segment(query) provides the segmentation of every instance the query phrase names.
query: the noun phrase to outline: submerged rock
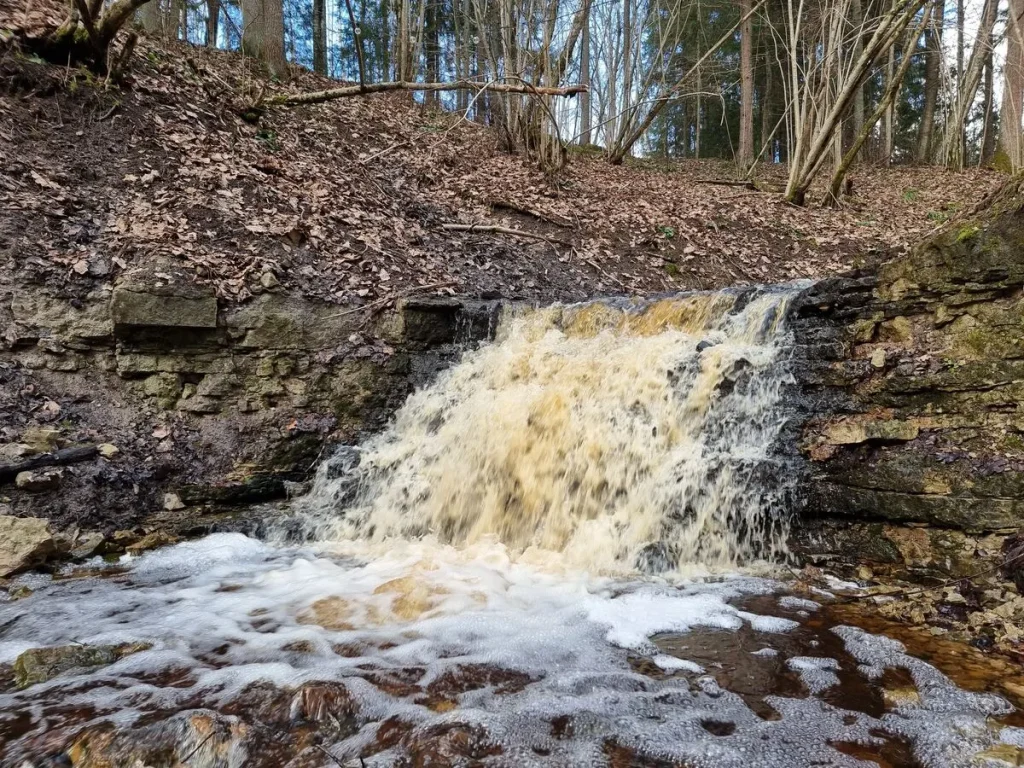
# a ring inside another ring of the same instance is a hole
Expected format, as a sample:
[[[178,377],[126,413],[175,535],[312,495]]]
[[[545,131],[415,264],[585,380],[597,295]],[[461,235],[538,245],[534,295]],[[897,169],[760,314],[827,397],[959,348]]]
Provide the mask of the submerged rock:
[[[131,654],[148,649],[152,646],[147,643],[95,646],[75,645],[33,649],[23,652],[16,660],[13,666],[13,671],[16,685],[23,689],[49,680],[62,674],[75,670],[88,670],[111,664]]]
[[[56,548],[46,520],[35,518],[18,518],[7,516],[0,516],[0,578],[38,564],[54,553]]]

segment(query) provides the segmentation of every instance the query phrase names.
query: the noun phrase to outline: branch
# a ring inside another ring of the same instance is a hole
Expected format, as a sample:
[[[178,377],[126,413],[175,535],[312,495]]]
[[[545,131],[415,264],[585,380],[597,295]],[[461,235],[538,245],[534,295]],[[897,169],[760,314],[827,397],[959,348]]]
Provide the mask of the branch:
[[[577,94],[587,92],[588,88],[582,85],[556,87],[501,83],[482,83],[465,80],[449,82],[423,83],[399,81],[347,86],[321,91],[293,94],[279,94],[271,97],[264,102],[265,105],[285,105],[289,106],[321,103],[336,99],[365,94],[396,91],[416,91],[433,92],[467,90],[481,91],[486,90],[507,93],[534,94],[554,96],[573,96]]]
[[[93,46],[99,51],[101,47],[96,28],[94,22],[94,18],[91,10],[86,4],[85,0],[74,0],[75,7],[78,12],[89,39]]]
[[[361,91],[365,92],[365,69],[362,39],[361,27],[357,26],[351,4],[351,0],[345,0],[349,19],[356,47],[358,62],[359,82]]]
[[[556,239],[543,235],[496,225],[470,224],[442,224],[442,229],[450,231],[460,231],[489,233],[511,235],[530,239],[541,240],[549,243],[562,245],[567,247],[571,247],[571,243]]]
[[[17,462],[9,464],[0,464],[0,483],[7,482],[14,479],[21,472],[51,466],[57,466],[70,464],[88,460],[98,454],[98,447],[90,446],[73,447],[58,450],[51,453],[42,454]]]

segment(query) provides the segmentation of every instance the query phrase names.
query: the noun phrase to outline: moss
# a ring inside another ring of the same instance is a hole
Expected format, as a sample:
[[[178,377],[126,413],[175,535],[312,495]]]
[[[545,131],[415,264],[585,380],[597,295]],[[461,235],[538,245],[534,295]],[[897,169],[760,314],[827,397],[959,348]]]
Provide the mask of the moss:
[[[963,243],[975,237],[978,233],[980,231],[978,225],[965,225],[959,229],[955,240],[959,243]]]
[[[664,268],[667,274],[674,278],[679,276],[681,273],[681,271],[677,264],[670,262],[665,262]]]

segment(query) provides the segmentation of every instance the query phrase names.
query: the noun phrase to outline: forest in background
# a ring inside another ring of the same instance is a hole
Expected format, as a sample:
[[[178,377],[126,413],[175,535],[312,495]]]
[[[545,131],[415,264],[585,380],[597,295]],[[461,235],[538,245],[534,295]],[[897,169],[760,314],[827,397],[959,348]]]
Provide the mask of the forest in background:
[[[1024,87],[1023,0],[736,0],[295,0],[151,0],[138,10],[138,22],[150,32],[200,45],[246,50],[282,77],[289,61],[337,79],[366,84],[468,84],[453,91],[425,91],[423,100],[498,129],[510,149],[525,151],[551,170],[565,162],[567,144],[596,145],[616,164],[631,155],[733,159],[745,174],[762,162],[788,165],[787,199],[801,204],[814,178],[825,174],[831,181],[825,202],[835,202],[851,167],[857,162],[937,164],[956,171],[970,165],[988,165],[1012,172],[1022,165],[1021,126]],[[498,92],[494,86],[509,83],[536,87],[585,86],[588,90],[571,99],[549,94]]]

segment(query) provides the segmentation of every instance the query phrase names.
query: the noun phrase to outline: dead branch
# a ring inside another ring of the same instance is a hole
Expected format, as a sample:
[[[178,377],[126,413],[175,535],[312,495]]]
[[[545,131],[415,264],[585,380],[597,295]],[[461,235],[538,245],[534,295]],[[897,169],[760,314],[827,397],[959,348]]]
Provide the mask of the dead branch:
[[[418,292],[455,285],[451,280],[441,282],[418,286],[402,291],[396,294],[390,294],[375,301],[364,305],[327,316],[329,318],[338,318],[365,311],[375,312],[389,303],[398,299],[407,297]]]
[[[529,216],[563,228],[568,228],[572,226],[570,223],[556,219],[550,215],[530,209],[507,200],[494,200],[490,202],[491,208],[495,210],[507,210]]]
[[[98,448],[93,445],[88,446],[74,447],[57,450],[51,453],[41,454],[22,461],[9,464],[0,464],[0,482],[7,482],[14,479],[21,472],[51,466],[60,466],[85,461],[94,457],[98,452]]]
[[[261,105],[279,105],[290,106],[321,103],[336,99],[366,94],[397,91],[411,91],[434,92],[466,90],[480,91],[485,90],[497,92],[554,96],[573,96],[586,92],[588,88],[582,85],[574,85],[563,87],[539,86],[508,83],[484,83],[466,80],[449,82],[422,83],[399,81],[347,86],[320,91],[295,94],[279,94],[266,99]]]
[[[697,180],[700,184],[738,187],[754,191],[759,191],[756,185],[751,180],[715,180],[709,179],[707,180]]]
[[[495,225],[473,224],[442,224],[442,229],[450,231],[458,231],[479,232],[517,236],[525,238],[539,240],[568,247],[572,247],[571,243],[539,234]]]

